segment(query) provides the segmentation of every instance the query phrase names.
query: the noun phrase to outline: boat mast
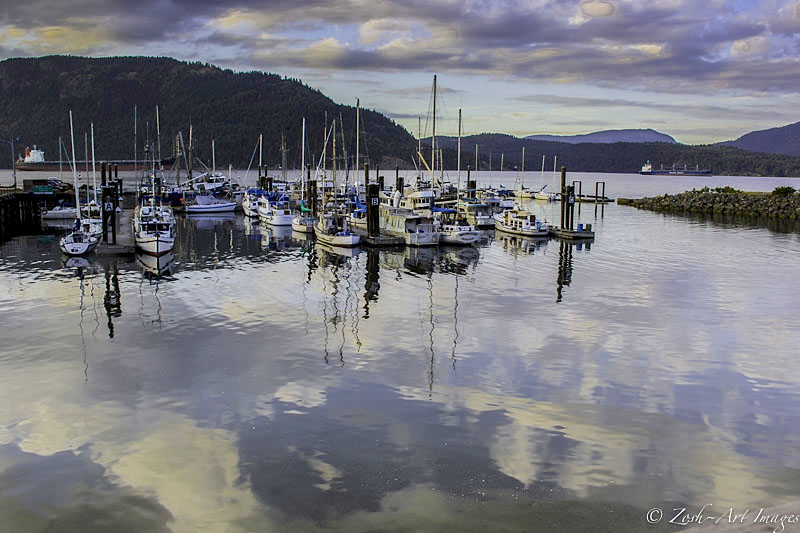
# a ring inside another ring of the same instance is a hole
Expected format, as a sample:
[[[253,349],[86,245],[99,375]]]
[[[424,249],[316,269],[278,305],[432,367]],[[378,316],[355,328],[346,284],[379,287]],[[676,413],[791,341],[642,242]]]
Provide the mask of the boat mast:
[[[460,107],[458,113],[458,128],[457,159],[457,190],[460,186],[461,157],[461,147],[462,125],[462,111]]]
[[[137,135],[137,130],[138,116],[137,105],[134,105],[134,171],[137,172],[138,170],[138,165],[137,163],[138,155],[137,148],[138,150]]]
[[[422,133],[421,128],[421,117],[418,116],[418,151],[417,149],[418,165],[417,169],[418,171],[418,176],[421,176],[422,163],[421,148],[421,137]]]
[[[545,159],[546,155],[544,154],[543,153],[542,162],[542,166],[541,173],[543,179],[545,167]]]
[[[96,173],[95,150],[94,136],[94,132],[93,121],[91,124],[91,140],[92,162],[93,185],[94,195],[94,201],[97,205],[97,196]]]
[[[216,167],[215,148],[215,141],[216,140],[212,139],[212,176],[215,172]]]
[[[356,106],[356,147],[355,164],[355,168],[356,176],[360,168],[359,164],[360,148],[360,101],[357,97]],[[355,179],[356,183],[359,180]]]
[[[259,134],[259,153],[258,174],[260,177],[261,173],[263,159],[263,134]]]
[[[88,133],[86,132],[84,133],[85,147],[85,170],[86,174],[87,196],[87,206],[90,202],[89,197],[89,179],[88,175],[89,171],[88,164],[89,166],[88,147]]]
[[[282,168],[282,178],[285,184],[286,180],[287,172],[286,166],[287,164],[287,160],[286,156],[287,152],[285,138],[285,134],[282,130],[281,144]]]
[[[434,75],[433,82],[433,103],[432,126],[431,155],[431,175],[432,179],[435,179],[434,175],[435,167],[435,153],[436,119],[436,105],[437,75]]]
[[[322,167],[323,184],[324,184],[327,162],[327,139],[329,135],[327,125],[327,109],[324,114],[324,119],[323,142]]]
[[[157,144],[159,164],[159,169],[163,171],[162,160],[161,148],[160,137],[160,126],[159,111],[159,107],[160,106],[156,105],[156,115],[157,137]]]
[[[62,157],[62,150],[61,152],[62,140],[60,136],[59,137],[59,179],[63,179]]]
[[[70,129],[72,152],[72,160],[74,187],[75,192],[76,208],[76,218],[80,221],[80,202],[78,185],[77,178],[77,169],[75,155],[74,130],[73,125],[73,121],[72,110],[69,111],[70,123]]]
[[[525,153],[525,146],[523,146],[522,149],[521,173],[520,180],[520,189],[524,191],[524,175]]]
[[[305,200],[305,177],[306,173],[305,168],[306,165],[305,160],[305,135],[306,121],[304,116],[302,120],[302,125],[301,132],[302,130],[301,151],[301,200]]]
[[[478,144],[476,144],[475,147],[475,169],[477,172],[479,168],[478,165],[479,158],[478,157]]]

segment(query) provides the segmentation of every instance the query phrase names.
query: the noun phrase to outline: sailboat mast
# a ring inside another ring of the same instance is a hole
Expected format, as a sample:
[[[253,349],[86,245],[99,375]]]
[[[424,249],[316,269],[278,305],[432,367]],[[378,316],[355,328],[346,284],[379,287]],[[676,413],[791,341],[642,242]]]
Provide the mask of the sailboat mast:
[[[479,159],[478,156],[478,144],[476,144],[475,147],[475,169],[476,171],[479,169],[478,164]]]
[[[431,167],[432,179],[433,177],[433,172],[435,169],[435,154],[436,120],[436,109],[437,75],[434,75],[433,82],[433,104],[432,127],[431,154],[431,161],[432,169]]]
[[[356,108],[356,143],[355,166],[355,171],[357,174],[360,168],[359,162],[360,150],[360,101],[357,97]]]
[[[457,154],[457,188],[460,187],[461,156],[461,147],[462,125],[462,111],[460,107],[458,113],[458,131]]]
[[[90,202],[89,197],[89,181],[88,177],[89,169],[88,167],[89,163],[88,158],[89,160],[88,153],[88,133],[86,132],[84,133],[85,149],[85,170],[86,174],[87,196],[87,206]]]
[[[422,133],[421,128],[421,117],[418,116],[418,148],[417,152],[418,166],[418,171],[421,175],[422,162],[421,161],[421,137]]]
[[[137,127],[138,123],[138,112],[137,105],[134,105],[134,171],[136,172],[138,169],[137,159],[138,159]]]
[[[287,152],[285,138],[285,134],[286,133],[282,132],[281,144],[282,166],[282,178],[285,184],[286,180],[287,170],[286,168],[287,162],[286,154]]]
[[[72,160],[74,187],[75,192],[76,208],[76,216],[80,221],[80,202],[78,185],[77,180],[77,170],[75,154],[74,132],[72,111],[70,109],[69,113],[70,121],[70,129],[72,152]]]
[[[524,173],[525,157],[525,148],[523,145],[522,150],[522,155],[521,168],[521,172]]]
[[[543,178],[545,167],[545,160],[546,156],[547,155],[543,154],[542,161],[542,167],[541,174]]]
[[[302,130],[301,151],[301,199],[305,200],[305,195],[304,190],[306,173],[305,168],[305,140],[306,132],[305,134],[306,122],[305,117],[303,117],[302,121],[302,125],[301,132]]]
[[[259,164],[258,162],[259,168],[259,174],[260,174],[263,161],[263,134],[259,134]]]
[[[215,146],[215,141],[216,140],[212,139],[212,174],[215,172],[216,168]]]
[[[163,171],[162,162],[161,146],[160,139],[160,124],[159,111],[159,107],[160,106],[156,105],[156,115],[157,137],[157,144],[159,164],[159,169]]]
[[[94,135],[94,131],[93,122],[91,124],[91,141],[92,163],[93,185],[94,195],[94,199],[96,205],[97,203],[97,195],[96,174],[95,151]]]

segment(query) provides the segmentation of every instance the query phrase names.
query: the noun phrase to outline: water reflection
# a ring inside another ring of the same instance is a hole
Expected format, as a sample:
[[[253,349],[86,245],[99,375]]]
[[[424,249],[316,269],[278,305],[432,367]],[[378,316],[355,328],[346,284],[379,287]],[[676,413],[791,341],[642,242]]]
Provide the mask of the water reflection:
[[[176,263],[174,251],[158,256],[154,256],[137,252],[135,259],[137,265],[142,271],[145,276],[152,279],[169,276],[175,271]]]
[[[83,524],[125,515],[142,530],[159,531],[419,530],[458,531],[488,523],[496,529],[527,530],[535,523],[566,531],[642,531],[647,508],[683,504],[770,505],[798,497],[800,432],[790,423],[800,404],[800,370],[793,354],[800,337],[794,279],[800,242],[788,236],[720,228],[610,206],[600,239],[592,246],[498,236],[477,248],[331,250],[300,235],[274,235],[269,228],[238,218],[180,218],[172,269],[157,276],[132,259],[89,258],[88,264],[60,262],[54,238],[19,238],[0,245],[0,320],[10,328],[0,358],[0,513],[21,531],[58,530],[57,517],[80,515]],[[74,496],[76,478],[85,480],[91,505]],[[731,267],[723,271],[704,258],[709,250]],[[93,332],[107,321],[108,337]],[[661,235],[657,249],[646,236]]]

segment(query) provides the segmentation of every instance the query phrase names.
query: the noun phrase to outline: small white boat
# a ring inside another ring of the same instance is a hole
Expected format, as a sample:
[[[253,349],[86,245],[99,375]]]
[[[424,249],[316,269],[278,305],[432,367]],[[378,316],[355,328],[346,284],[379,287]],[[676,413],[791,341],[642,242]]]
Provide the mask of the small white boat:
[[[229,201],[217,198],[211,195],[198,195],[196,198],[196,203],[191,205],[187,205],[185,209],[188,214],[196,214],[217,213],[234,212],[236,208],[237,204],[235,201]]]
[[[258,211],[260,219],[267,224],[275,226],[291,226],[294,217],[287,201],[270,201],[267,197],[263,197],[259,200]]]
[[[134,219],[134,236],[136,248],[149,255],[158,256],[166,254],[172,251],[174,246],[174,219],[170,207],[162,206],[145,205],[137,208]]]
[[[434,214],[435,228],[440,234],[439,238],[440,244],[468,245],[473,244],[479,241],[481,237],[480,233],[462,217],[458,218],[454,209],[442,209],[436,208]]]
[[[245,216],[252,217],[259,217],[258,208],[259,200],[265,193],[265,191],[261,189],[249,189],[243,194],[242,206]]]
[[[495,229],[503,232],[530,237],[546,237],[549,233],[549,228],[547,223],[536,219],[536,216],[531,212],[519,210],[508,210],[494,215],[495,223]]]
[[[350,248],[357,246],[360,242],[360,236],[354,233],[347,228],[346,221],[341,229],[338,228],[334,219],[334,215],[330,213],[326,213],[320,217],[314,227],[314,233],[318,241],[333,247]]]
[[[53,209],[47,210],[42,210],[41,218],[45,220],[52,220],[75,219],[77,211],[75,207],[67,207],[60,205],[56,205]]]
[[[63,253],[70,256],[78,256],[90,253],[94,250],[99,242],[98,238],[81,230],[77,230],[60,239],[59,246]]]
[[[477,228],[490,228],[494,227],[494,219],[490,213],[490,209],[488,205],[484,203],[479,203],[472,200],[462,199],[457,205],[459,215],[464,216],[469,224]]]
[[[409,246],[435,246],[439,244],[439,233],[435,229],[433,221],[430,216],[415,214],[412,210],[396,207],[380,206],[380,230],[387,234],[403,237]]]
[[[314,225],[317,220],[309,215],[300,214],[294,217],[291,224],[292,230],[301,233],[314,233]]]

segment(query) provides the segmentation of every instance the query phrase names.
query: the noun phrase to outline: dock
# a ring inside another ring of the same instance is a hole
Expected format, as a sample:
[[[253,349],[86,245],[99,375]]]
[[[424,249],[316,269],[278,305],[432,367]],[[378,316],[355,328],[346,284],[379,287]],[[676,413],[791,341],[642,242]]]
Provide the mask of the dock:
[[[95,252],[97,255],[118,256],[135,255],[135,245],[133,239],[132,223],[133,209],[127,209],[116,215],[117,228],[116,239],[116,244],[102,242],[96,247]],[[111,240],[111,231],[109,227],[108,236],[110,242]]]
[[[595,238],[595,233],[592,231],[584,229],[579,230],[575,230],[567,228],[555,227],[550,227],[549,229],[550,235],[560,239],[571,240],[590,240]]]
[[[359,228],[353,228],[354,233],[358,234],[361,239],[360,243],[362,246],[379,247],[392,247],[405,246],[406,243],[403,237],[382,234],[370,236],[367,231]]]

